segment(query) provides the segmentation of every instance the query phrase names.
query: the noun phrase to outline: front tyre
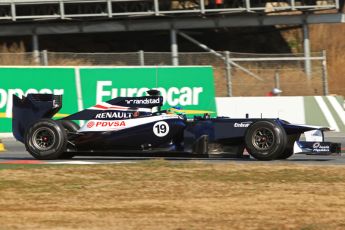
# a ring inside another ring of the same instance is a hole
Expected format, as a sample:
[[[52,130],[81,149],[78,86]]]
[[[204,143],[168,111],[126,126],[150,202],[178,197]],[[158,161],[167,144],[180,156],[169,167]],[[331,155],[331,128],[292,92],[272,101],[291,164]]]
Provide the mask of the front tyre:
[[[286,159],[290,157],[294,154],[294,143],[299,140],[301,134],[291,134],[293,135],[288,135],[287,138],[288,138],[287,145],[286,149],[283,151],[281,155],[276,158],[282,160]]]
[[[294,148],[287,148],[275,159],[284,160],[290,157],[294,154],[293,149]]]
[[[285,149],[287,144],[287,139],[285,131],[282,127],[273,121],[267,121],[258,121],[250,125],[246,131],[245,136],[245,146],[250,155],[259,160],[265,160],[265,161],[277,159],[281,155]]]
[[[24,140],[25,146],[27,150],[31,155],[37,159],[44,160],[58,159],[62,153],[66,150],[67,142],[67,137],[66,132],[63,126],[59,122],[49,119],[42,119],[29,127],[25,134]]]

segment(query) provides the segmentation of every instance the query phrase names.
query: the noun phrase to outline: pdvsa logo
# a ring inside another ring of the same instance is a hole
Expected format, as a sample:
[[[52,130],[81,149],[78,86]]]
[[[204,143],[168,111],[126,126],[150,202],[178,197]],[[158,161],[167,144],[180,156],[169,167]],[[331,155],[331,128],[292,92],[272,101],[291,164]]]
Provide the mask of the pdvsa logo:
[[[96,125],[94,126],[99,127],[111,127],[126,126],[126,125],[125,121],[103,121],[101,122],[96,122]]]
[[[113,127],[126,126],[126,125],[125,121],[98,121],[100,122],[89,121],[86,126],[91,129],[91,128],[102,127]]]
[[[90,128],[92,128],[95,124],[95,122],[91,121],[87,123],[87,127]]]

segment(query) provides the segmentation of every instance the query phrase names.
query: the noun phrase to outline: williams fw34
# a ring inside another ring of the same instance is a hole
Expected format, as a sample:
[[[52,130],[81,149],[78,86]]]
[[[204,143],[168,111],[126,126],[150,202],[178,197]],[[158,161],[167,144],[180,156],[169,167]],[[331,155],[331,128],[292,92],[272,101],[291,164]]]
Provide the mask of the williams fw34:
[[[189,154],[208,156],[219,154],[229,154],[242,156],[243,152],[247,152],[256,159],[261,160],[287,159],[294,154],[294,145],[301,153],[306,151],[312,154],[329,154],[333,152],[340,152],[340,143],[323,142],[323,131],[330,130],[326,128],[292,124],[280,119],[273,119],[243,118],[239,119],[223,117],[211,118],[207,111],[198,111],[205,114],[201,116],[195,116],[192,120],[185,115],[191,111],[173,108],[166,110],[160,110],[164,100],[157,90],[148,90],[148,96],[138,97],[118,97],[73,114],[58,120],[51,119],[62,108],[62,95],[44,94],[29,94],[25,97],[20,98],[15,95],[13,97],[13,133],[16,139],[24,144],[28,152],[36,158],[45,160],[56,159],[67,159],[79,155],[101,155],[106,152],[120,155],[129,152],[133,152],[137,154],[170,152],[178,156]],[[315,141],[299,141],[301,134],[310,131],[317,131],[322,133],[322,139]],[[85,124],[81,127],[74,121],[83,120]]]

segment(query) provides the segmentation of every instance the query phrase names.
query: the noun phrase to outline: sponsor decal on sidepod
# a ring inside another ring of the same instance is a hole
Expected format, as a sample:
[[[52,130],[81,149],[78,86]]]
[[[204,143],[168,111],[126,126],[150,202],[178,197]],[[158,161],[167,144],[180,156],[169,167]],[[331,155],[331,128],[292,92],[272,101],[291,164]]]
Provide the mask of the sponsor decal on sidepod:
[[[143,105],[155,104],[159,104],[160,103],[160,99],[159,98],[155,99],[151,99],[145,98],[147,99],[132,99],[126,100],[127,105],[128,104]]]
[[[132,113],[120,112],[104,112],[97,114],[95,117],[95,119],[105,119],[107,118],[111,119],[115,118],[128,119],[132,117]]]
[[[164,120],[177,119],[181,119],[178,115],[172,114],[170,115],[159,116],[149,117],[145,117],[136,119],[118,120],[89,120],[79,131],[79,132],[92,131],[115,131],[130,128],[144,124],[161,121]],[[166,127],[159,127],[162,129],[162,130],[164,134],[164,128]]]
[[[97,122],[91,121],[87,123],[87,127],[89,128],[96,127],[113,127],[122,126],[126,126],[126,125],[125,121],[99,121]]]
[[[240,123],[234,123],[234,127],[237,128],[244,128],[249,126],[252,122],[242,122]]]

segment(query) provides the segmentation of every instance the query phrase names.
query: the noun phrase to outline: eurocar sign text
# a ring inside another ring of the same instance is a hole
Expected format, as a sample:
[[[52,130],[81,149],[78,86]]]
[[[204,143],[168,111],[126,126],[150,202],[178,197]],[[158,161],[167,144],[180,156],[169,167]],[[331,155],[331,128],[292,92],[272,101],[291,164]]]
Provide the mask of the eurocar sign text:
[[[200,100],[200,95],[203,91],[203,87],[181,87],[183,88],[172,87],[167,89],[159,87],[157,90],[159,90],[164,99],[163,104],[167,103],[171,106],[182,105],[180,106],[194,105],[198,105]],[[131,97],[144,96],[149,89],[148,87],[138,88],[113,88],[112,81],[97,81],[97,95],[96,104],[106,100],[110,95],[112,98],[117,97]]]
[[[80,77],[82,85],[82,93],[84,100],[84,107],[89,107],[101,102],[109,100],[115,97],[134,97],[145,96],[148,89],[158,89],[163,99],[163,109],[175,106],[179,106],[187,110],[208,110],[216,112],[213,70],[211,66],[181,67],[163,67],[126,68],[80,68]],[[89,94],[93,89],[96,94]],[[212,114],[216,116],[216,113]]]

